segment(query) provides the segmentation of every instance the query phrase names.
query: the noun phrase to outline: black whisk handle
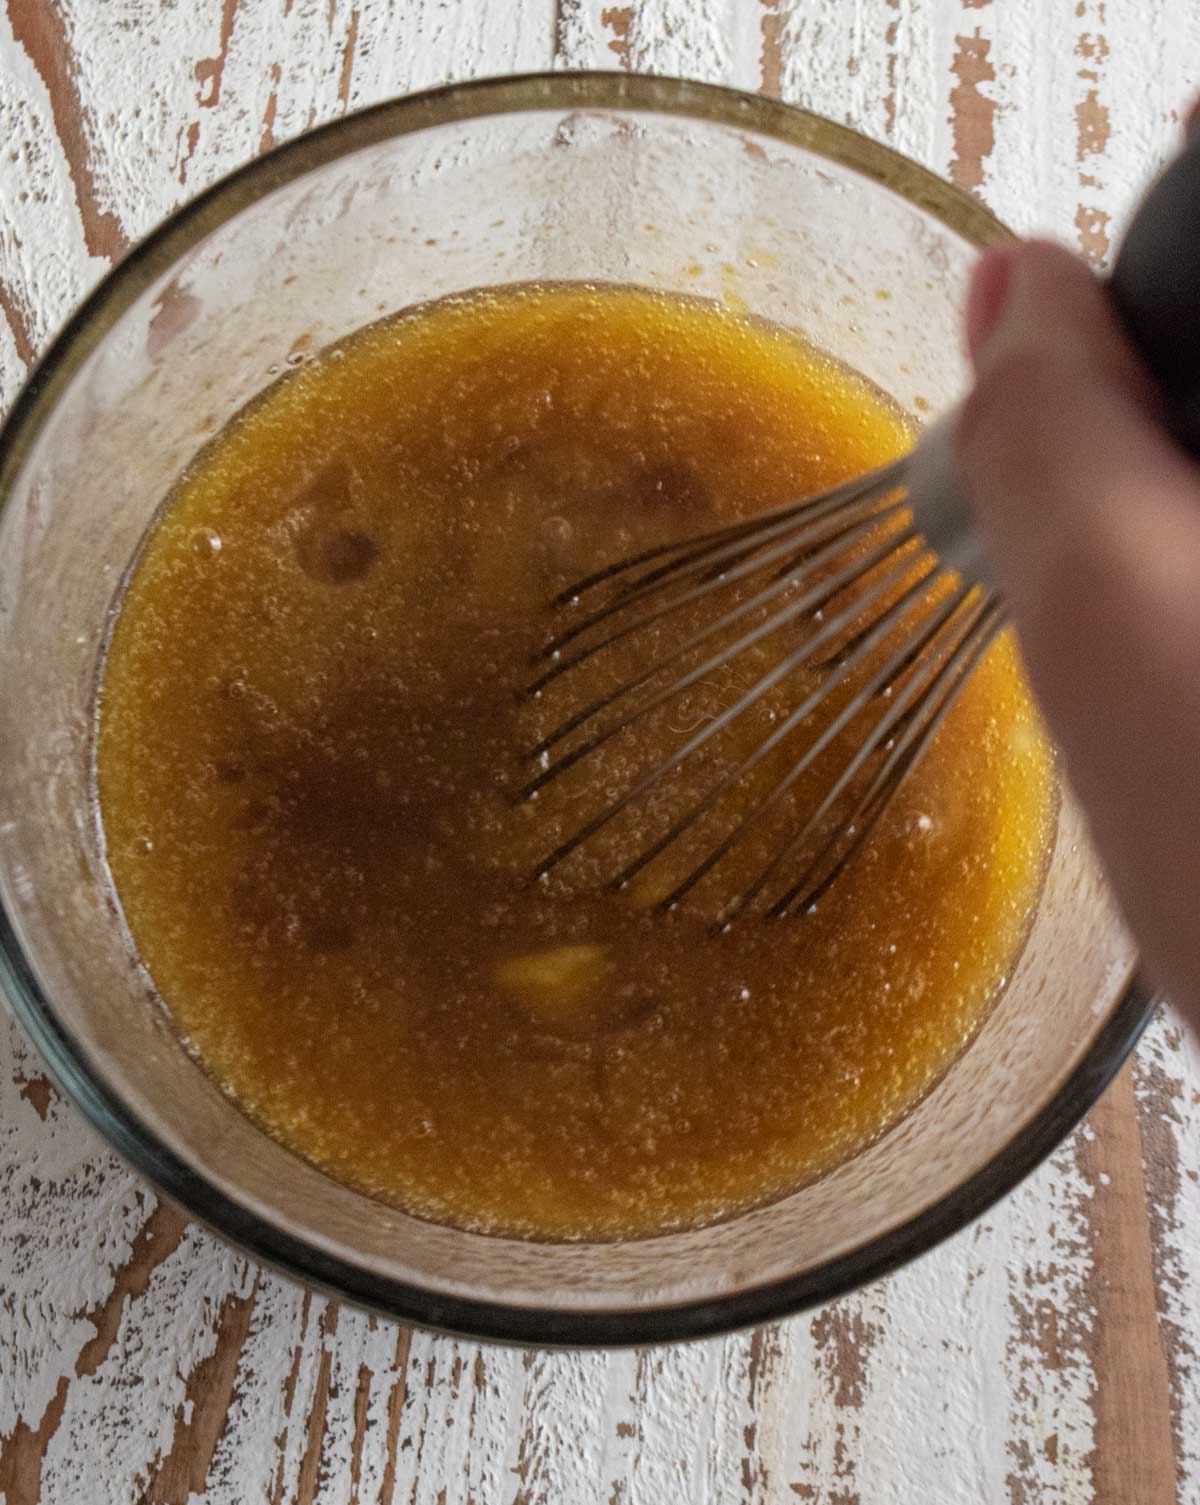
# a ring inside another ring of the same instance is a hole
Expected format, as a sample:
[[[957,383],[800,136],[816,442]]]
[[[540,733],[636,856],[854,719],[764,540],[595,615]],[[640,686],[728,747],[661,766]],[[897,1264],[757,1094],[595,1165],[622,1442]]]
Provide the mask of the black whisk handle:
[[[1120,319],[1161,386],[1166,402],[1166,419],[1176,438],[1200,460],[1200,136],[1198,132],[1151,186],[1120,245],[1109,287]]]

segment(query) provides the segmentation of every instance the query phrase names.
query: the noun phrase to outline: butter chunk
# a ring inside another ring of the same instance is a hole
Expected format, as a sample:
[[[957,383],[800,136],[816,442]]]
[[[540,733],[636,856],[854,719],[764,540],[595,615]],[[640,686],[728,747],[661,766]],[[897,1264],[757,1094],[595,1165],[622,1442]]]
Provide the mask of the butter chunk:
[[[592,942],[558,946],[510,957],[497,964],[493,975],[499,987],[528,1011],[535,1021],[550,1028],[578,1022],[613,967],[604,946]]]

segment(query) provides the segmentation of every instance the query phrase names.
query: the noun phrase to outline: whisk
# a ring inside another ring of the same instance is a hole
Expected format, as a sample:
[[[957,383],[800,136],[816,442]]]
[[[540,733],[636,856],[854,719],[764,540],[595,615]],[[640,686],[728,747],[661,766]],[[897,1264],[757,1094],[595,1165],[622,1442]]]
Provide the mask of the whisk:
[[[822,706],[834,712],[760,795],[733,803],[727,829],[703,840],[701,853],[654,907],[668,911],[717,870],[734,871],[725,859],[773,814],[787,817],[776,847],[747,881],[741,868],[735,889],[718,907],[721,926],[756,908],[775,918],[802,913],[820,900],[859,851],[944,720],[955,698],[1005,622],[1005,608],[985,548],[958,485],[951,451],[957,411],[926,429],[911,453],[862,478],[725,527],[624,558],[565,589],[551,603],[563,620],[535,661],[527,695],[538,697],[556,680],[581,680],[580,666],[665,624],[701,622],[619,682],[587,697],[529,751],[537,769],[515,795],[526,801],[631,727],[763,644],[779,642],[777,661],[679,744],[646,761],[622,791],[607,790],[597,811],[542,859],[536,876],[547,875],[777,688],[807,670],[809,686],[761,741],[694,794],[687,808],[622,864],[608,881],[620,890],[680,839],[708,830],[726,800]],[[1168,416],[1181,442],[1200,454],[1200,346],[1188,336],[1200,316],[1200,142],[1197,137],[1159,180],[1130,225],[1108,287],[1118,314],[1163,388]],[[785,803],[796,781],[851,732],[850,749],[811,808],[790,811]]]

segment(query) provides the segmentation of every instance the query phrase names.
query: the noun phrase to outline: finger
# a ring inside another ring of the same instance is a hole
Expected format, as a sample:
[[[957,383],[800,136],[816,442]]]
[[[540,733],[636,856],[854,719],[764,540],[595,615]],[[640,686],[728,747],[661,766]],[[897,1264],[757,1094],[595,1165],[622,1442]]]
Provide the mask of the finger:
[[[1003,305],[975,341],[977,384],[965,406],[957,435],[957,458],[965,487],[988,534],[1034,685],[1125,906],[1167,975],[1179,977],[1187,963],[1171,949],[1195,932],[1195,893],[1200,890],[1200,807],[1195,770],[1200,763],[1200,471],[1158,423],[1154,387],[1122,333],[1101,285],[1080,262],[1059,248],[1033,243],[1012,250]]]
[[[994,247],[985,251],[976,266],[970,283],[964,321],[967,350],[972,360],[977,362],[985,342],[998,321],[1007,300],[1014,257],[1012,247]]]
[[[1009,251],[1005,303],[983,340],[976,339],[977,384],[965,407],[958,434],[959,462],[970,493],[992,535],[1001,569],[1008,567],[1010,590],[1038,605],[1049,584],[1077,581],[1081,558],[1093,559],[1096,568],[1115,557],[1152,564],[1164,537],[1200,526],[1200,515],[1189,501],[1196,470],[1160,427],[1154,385],[1126,342],[1102,288],[1082,264],[1060,248],[1035,242]],[[1189,504],[1180,513],[1178,497],[1186,492]]]

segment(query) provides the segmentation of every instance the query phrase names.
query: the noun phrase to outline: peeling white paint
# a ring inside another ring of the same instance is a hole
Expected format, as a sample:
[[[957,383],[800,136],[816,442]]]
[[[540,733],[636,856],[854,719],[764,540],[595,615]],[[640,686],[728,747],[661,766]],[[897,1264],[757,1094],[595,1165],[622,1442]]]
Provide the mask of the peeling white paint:
[[[396,1500],[700,1505],[717,1501],[956,1505],[965,1500],[1063,1505],[1100,1499],[1095,1402],[1097,1382],[1088,1344],[1102,1315],[1094,1288],[1097,1193],[1121,1189],[1081,1168],[1087,1130],[970,1230],[880,1285],[772,1330],[651,1354],[527,1355],[415,1334],[305,1295],[190,1228],[123,1301],[93,1373],[76,1374],[156,1202],[40,1082],[40,1065],[9,1025],[0,1021],[0,1461],[23,1427],[34,1433],[61,1396],[61,1416],[40,1450],[42,1501],[110,1505],[138,1502],[209,1394],[195,1378],[220,1347],[220,1316],[251,1300],[226,1419],[202,1467],[205,1505]],[[777,84],[786,98],[857,125],[944,172],[978,172],[980,195],[1019,229],[1037,225],[1077,242],[1080,203],[1121,219],[1136,185],[1169,148],[1200,59],[1200,12],[1191,0],[1139,0],[1138,4],[1036,0],[654,0],[628,7],[597,0],[425,0],[402,6],[383,0],[245,0],[201,5],[74,1],[63,6],[94,208],[133,240],[173,207],[268,142],[391,94],[468,75],[554,66],[626,67],[703,76],[750,88]],[[0,276],[22,329],[0,319],[0,401],[10,402],[24,373],[23,339],[37,349],[105,267],[90,245],[44,79],[13,33],[12,13],[0,20]],[[1146,1037],[1134,1079],[1147,1198],[1162,1338],[1170,1358],[1179,1501],[1200,1502],[1200,1402],[1195,1381],[1200,1322],[1200,1048],[1166,1020]],[[993,76],[975,82],[993,140],[971,135],[955,112],[963,37],[984,42]],[[1079,157],[1077,108],[1093,88],[1110,117],[1102,146]],[[1082,78],[1081,36],[1105,36],[1096,80]],[[1120,1505],[1160,1505],[1161,1494]]]

